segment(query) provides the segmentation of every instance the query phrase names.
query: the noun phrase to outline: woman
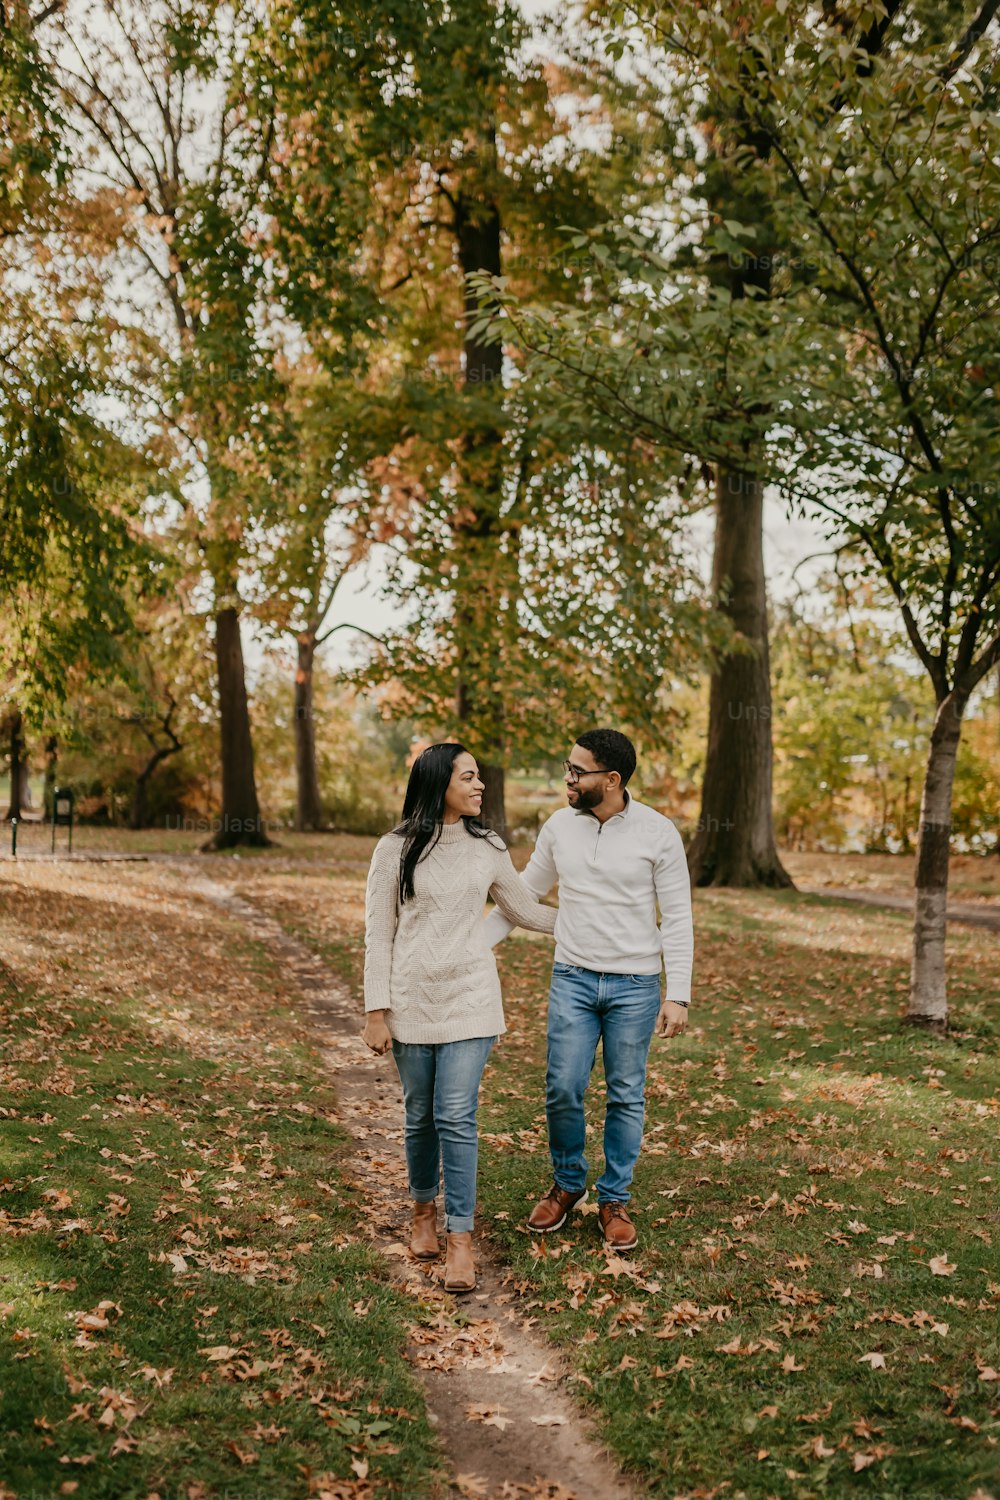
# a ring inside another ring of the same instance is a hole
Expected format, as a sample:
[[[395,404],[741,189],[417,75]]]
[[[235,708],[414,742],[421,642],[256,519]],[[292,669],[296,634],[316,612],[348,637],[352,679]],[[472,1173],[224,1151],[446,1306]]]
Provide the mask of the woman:
[[[476,1117],[480,1079],[494,1041],[506,1030],[495,960],[480,931],[487,894],[511,921],[538,931],[553,932],[556,910],[538,904],[524,888],[501,838],[478,823],[484,787],[474,757],[460,744],[448,742],[427,747],[412,765],[400,825],[380,840],[374,852],[367,883],[364,1042],[378,1055],[392,1048],[403,1091],[409,1192],[414,1204],[411,1249],[419,1258],[430,1259],[439,1253],[436,1225],[436,1196],[443,1175],[447,1245],[445,1289],[471,1292],[476,1284],[472,1244],[478,1153]]]

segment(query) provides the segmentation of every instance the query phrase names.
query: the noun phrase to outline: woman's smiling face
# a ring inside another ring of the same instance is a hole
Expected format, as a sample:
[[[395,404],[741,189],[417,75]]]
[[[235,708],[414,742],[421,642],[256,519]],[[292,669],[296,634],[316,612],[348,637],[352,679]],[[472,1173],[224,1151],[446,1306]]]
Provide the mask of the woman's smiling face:
[[[455,758],[451,778],[445,794],[445,817],[454,820],[461,817],[477,817],[481,811],[484,784],[479,775],[477,763],[472,755],[464,751]]]

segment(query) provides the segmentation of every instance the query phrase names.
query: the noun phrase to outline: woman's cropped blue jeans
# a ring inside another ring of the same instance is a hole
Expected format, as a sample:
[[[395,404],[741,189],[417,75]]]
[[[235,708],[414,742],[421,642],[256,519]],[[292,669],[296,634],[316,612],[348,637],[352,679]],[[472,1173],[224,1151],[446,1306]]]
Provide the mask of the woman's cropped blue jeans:
[[[474,1226],[478,1155],[477,1113],[480,1079],[496,1037],[484,1037],[437,1044],[418,1044],[393,1041],[393,1053],[402,1086],[405,1110],[404,1133],[410,1196],[415,1202],[428,1203],[436,1198],[443,1175],[446,1233],[470,1232]]]

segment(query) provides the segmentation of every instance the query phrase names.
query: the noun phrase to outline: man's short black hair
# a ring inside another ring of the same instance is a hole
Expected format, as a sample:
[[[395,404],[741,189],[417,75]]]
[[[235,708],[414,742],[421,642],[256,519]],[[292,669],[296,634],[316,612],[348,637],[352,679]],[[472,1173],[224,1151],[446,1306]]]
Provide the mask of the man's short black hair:
[[[624,734],[613,729],[595,729],[576,736],[575,744],[589,751],[602,769],[618,771],[623,787],[627,784],[636,767],[636,752],[633,744]]]

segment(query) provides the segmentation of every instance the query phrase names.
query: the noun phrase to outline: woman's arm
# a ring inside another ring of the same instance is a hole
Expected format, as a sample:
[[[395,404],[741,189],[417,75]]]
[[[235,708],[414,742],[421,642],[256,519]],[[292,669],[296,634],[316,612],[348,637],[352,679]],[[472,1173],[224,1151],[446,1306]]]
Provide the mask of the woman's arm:
[[[497,850],[496,855],[497,869],[489,893],[505,916],[513,923],[532,930],[553,933],[557,913],[554,908],[543,905],[535,899],[514,868],[509,852]]]
[[[390,835],[381,840],[374,851],[369,871],[366,891],[364,988],[365,1012],[386,1011],[391,1008],[390,983],[393,946],[397,920],[398,900],[399,858],[402,845],[398,838]]]

